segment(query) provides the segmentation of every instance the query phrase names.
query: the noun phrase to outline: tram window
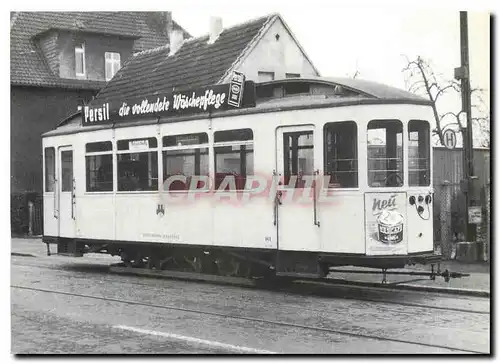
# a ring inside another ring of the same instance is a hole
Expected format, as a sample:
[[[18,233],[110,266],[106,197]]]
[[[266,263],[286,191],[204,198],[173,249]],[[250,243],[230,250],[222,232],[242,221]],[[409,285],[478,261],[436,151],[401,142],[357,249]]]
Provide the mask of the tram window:
[[[215,168],[215,189],[218,189],[225,178],[234,178],[234,184],[237,190],[244,190],[247,176],[253,175],[253,133],[251,129],[239,129],[237,130],[215,131],[214,136]],[[230,185],[228,185],[226,190],[230,190]]]
[[[313,131],[303,131],[301,132],[295,132],[283,133],[284,167],[284,184],[292,188],[304,188],[306,180],[302,176],[312,176],[314,167],[314,146]]]
[[[112,143],[109,141],[104,142],[86,143],[86,192],[104,192],[113,190],[113,168],[112,147]]]
[[[399,187],[403,185],[403,141],[402,134],[403,130],[402,123],[397,120],[373,120],[368,123],[367,138],[368,186],[373,187]]]
[[[170,177],[179,176],[185,177],[185,182],[181,179],[172,179],[162,188],[170,190],[187,190],[191,188],[199,188],[204,187],[208,188],[208,186],[203,186],[203,182],[199,181],[196,186],[191,186],[191,180],[193,176],[209,176],[209,170],[208,135],[205,133],[192,134],[168,136],[163,137],[163,180],[165,185]]]
[[[409,175],[409,186],[429,186],[430,182],[430,127],[428,121],[418,120],[410,120],[408,126],[408,133],[409,139],[408,143]]]
[[[54,192],[55,178],[55,149],[52,147],[48,148],[45,148],[45,192]]]
[[[328,188],[347,188],[358,187],[358,167],[357,144],[357,126],[355,122],[351,121],[337,122],[325,124],[324,129],[324,168],[325,174],[330,176]]]
[[[118,191],[154,191],[158,189],[158,162],[157,139],[153,137],[151,138],[121,140],[117,142],[118,151],[117,156],[118,166]]]

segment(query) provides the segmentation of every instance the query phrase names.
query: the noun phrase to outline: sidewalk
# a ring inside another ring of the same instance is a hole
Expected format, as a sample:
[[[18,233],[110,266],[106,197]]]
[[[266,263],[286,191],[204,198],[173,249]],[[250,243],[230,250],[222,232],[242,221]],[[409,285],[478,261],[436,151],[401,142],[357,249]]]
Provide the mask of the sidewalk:
[[[11,240],[11,256],[24,256],[43,257],[47,257],[47,245],[43,243],[41,237],[12,237]],[[104,254],[90,253],[83,256],[89,258],[94,258],[105,259],[116,262],[117,258],[112,256]],[[51,243],[50,248],[51,253],[54,254],[57,252],[57,246]],[[83,259],[81,258],[74,258],[77,259]]]
[[[387,283],[406,282],[401,284],[412,286],[419,286],[430,287],[430,289],[444,289],[448,288],[453,290],[476,291],[490,292],[490,267],[489,263],[482,262],[472,263],[466,263],[458,261],[444,261],[439,265],[442,272],[447,269],[450,272],[465,273],[470,275],[468,277],[456,278],[451,278],[449,282],[445,282],[444,277],[438,277],[433,281],[426,276],[395,275],[391,274],[387,274]],[[382,283],[382,274],[342,273],[336,272],[332,272],[329,277],[337,279],[343,279],[351,281],[367,282],[372,283]],[[393,271],[409,272],[414,271],[431,272],[431,266],[417,265],[407,267],[403,269],[394,269]],[[358,270],[376,271],[380,272],[382,271],[370,268],[348,267],[339,267],[338,270]],[[437,263],[433,268],[437,271]]]
[[[388,274],[387,279],[388,283],[408,281],[418,279],[423,279],[418,281],[404,284],[408,285],[460,290],[466,290],[490,292],[490,267],[489,263],[480,262],[474,263],[466,263],[458,261],[446,261],[441,263],[441,271],[447,269],[451,272],[469,273],[469,277],[451,279],[448,283],[441,277],[436,277],[435,281],[430,280],[427,276],[394,275]],[[47,256],[47,250],[46,246],[38,236],[33,238],[11,238],[11,251],[12,255]],[[334,272],[328,276],[331,278],[353,281],[376,283],[381,283],[382,279],[382,274],[343,273]],[[416,265],[402,269],[397,269],[397,271],[430,271],[431,266]],[[376,271],[370,268],[348,267],[338,267],[339,270],[365,270]],[[51,252],[56,253],[56,245],[51,245]],[[98,254],[92,254],[92,256],[107,257],[106,255]]]

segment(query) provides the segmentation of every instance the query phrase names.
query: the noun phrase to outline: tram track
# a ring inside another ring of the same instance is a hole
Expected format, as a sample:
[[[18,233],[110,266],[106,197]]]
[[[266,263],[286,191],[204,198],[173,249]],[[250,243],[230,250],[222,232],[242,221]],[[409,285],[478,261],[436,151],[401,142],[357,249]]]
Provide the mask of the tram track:
[[[179,307],[168,305],[164,305],[127,300],[108,297],[55,290],[16,285],[11,285],[11,288],[65,296],[83,298],[136,306],[166,310],[184,312],[233,320],[238,320],[269,325],[314,331],[333,334],[348,336],[365,339],[414,345],[473,354],[487,354],[480,351],[455,347],[447,345],[441,345],[402,339],[386,337],[375,335],[352,332],[323,327],[307,325],[295,323],[251,317],[242,315],[228,314],[212,311]]]
[[[199,276],[189,272],[182,272],[166,271],[172,273],[172,276],[158,275],[152,273],[145,278],[206,283],[206,284],[227,285],[236,287],[263,290],[270,292],[290,293],[300,295],[309,295],[326,298],[332,297],[338,299],[351,300],[398,306],[444,311],[448,311],[473,314],[490,315],[490,311],[483,311],[454,307],[447,307],[409,302],[402,302],[391,300],[367,297],[366,295],[356,296],[354,292],[349,292],[349,290],[358,289],[365,289],[369,292],[390,292],[393,287],[364,287],[357,284],[350,285],[345,280],[341,283],[337,282],[325,283],[323,282],[319,285],[315,285],[311,282],[306,281],[297,283],[283,287],[272,285],[259,285],[252,281],[240,278],[232,279],[226,279],[231,277],[226,277],[214,276],[219,280],[215,281],[208,279],[200,279]],[[110,276],[119,276],[144,277],[144,275],[136,274],[132,271],[118,272],[110,270],[110,266],[102,265],[90,265],[60,268],[62,267],[45,267],[35,264],[24,264],[12,263],[11,266],[31,267],[66,272],[74,271],[79,272],[104,273]],[[119,283],[145,287],[151,287],[151,283],[141,282],[132,282],[126,279],[106,278],[100,277],[99,280],[111,283]],[[298,308],[305,309],[302,307],[287,305],[287,308]],[[309,310],[314,311],[312,308],[306,308]]]

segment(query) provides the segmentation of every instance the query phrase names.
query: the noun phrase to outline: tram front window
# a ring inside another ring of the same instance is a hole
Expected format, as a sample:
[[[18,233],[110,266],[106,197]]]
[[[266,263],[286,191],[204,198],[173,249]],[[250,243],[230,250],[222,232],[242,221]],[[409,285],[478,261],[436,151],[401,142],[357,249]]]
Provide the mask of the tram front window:
[[[328,188],[353,188],[358,187],[358,173],[357,140],[357,126],[355,122],[350,121],[344,122],[336,122],[324,124],[324,168],[325,174],[330,176]]]
[[[367,138],[368,186],[373,187],[399,187],[403,185],[403,140],[402,135],[403,131],[403,127],[401,122],[397,120],[373,120],[368,123]]]
[[[430,127],[428,121],[418,120],[410,120],[408,127],[408,133],[409,143],[408,147],[409,161],[409,186],[430,186]]]
[[[156,138],[143,138],[145,139],[122,140],[118,141],[117,147],[118,171],[118,191],[154,191],[158,189],[158,167],[157,144]]]

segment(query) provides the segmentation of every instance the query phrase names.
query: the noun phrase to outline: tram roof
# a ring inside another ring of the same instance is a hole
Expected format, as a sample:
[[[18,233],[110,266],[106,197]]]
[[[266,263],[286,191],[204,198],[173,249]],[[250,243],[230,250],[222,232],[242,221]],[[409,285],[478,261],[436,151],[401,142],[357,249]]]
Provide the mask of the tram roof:
[[[162,117],[160,122],[178,122],[204,118],[209,116],[213,118],[234,115],[283,111],[297,109],[312,109],[317,108],[383,104],[401,104],[432,105],[429,100],[406,91],[379,83],[359,79],[339,78],[311,77],[309,78],[292,78],[265,82],[255,84],[257,97],[255,107],[208,113],[201,113],[193,115],[184,116]],[[153,116],[146,117],[132,121],[125,121],[111,124],[82,127],[81,111],[69,116],[60,122],[55,130],[47,132],[43,136],[71,133],[101,129],[152,124],[157,122]],[[317,87],[316,92],[298,93],[294,95],[274,96],[260,96],[265,88],[277,88],[284,87],[288,85],[308,85],[310,89]]]

